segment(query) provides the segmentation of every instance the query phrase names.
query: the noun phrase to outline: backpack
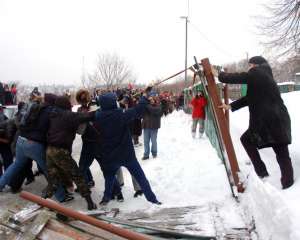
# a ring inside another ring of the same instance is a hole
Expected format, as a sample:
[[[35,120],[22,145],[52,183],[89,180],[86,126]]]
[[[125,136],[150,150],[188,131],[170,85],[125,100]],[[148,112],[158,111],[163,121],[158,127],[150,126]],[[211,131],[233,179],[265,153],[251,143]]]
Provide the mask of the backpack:
[[[34,128],[39,117],[41,106],[39,103],[35,102],[30,102],[26,104],[25,104],[21,110],[20,113],[20,129],[27,130]]]

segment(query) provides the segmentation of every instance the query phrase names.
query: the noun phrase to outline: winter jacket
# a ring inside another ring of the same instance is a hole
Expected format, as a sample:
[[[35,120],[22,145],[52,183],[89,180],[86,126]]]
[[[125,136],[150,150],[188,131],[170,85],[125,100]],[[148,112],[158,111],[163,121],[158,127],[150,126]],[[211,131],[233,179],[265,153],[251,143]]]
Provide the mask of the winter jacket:
[[[142,125],[143,129],[160,129],[161,117],[163,113],[162,111],[162,107],[158,105],[148,105],[144,114],[142,121]]]
[[[75,138],[77,129],[80,124],[86,122],[94,120],[95,112],[85,113],[76,113],[69,110],[64,110],[60,108],[56,107],[50,115],[50,120],[48,133],[47,138],[47,144],[54,147],[63,148],[71,152],[73,142]]]
[[[135,119],[129,123],[129,126],[131,134],[132,135],[140,136],[142,133],[142,127],[141,120],[142,119],[138,118],[136,119]],[[133,99],[131,98],[129,98],[128,105],[129,108],[131,108],[137,105],[137,101],[133,101]]]
[[[179,104],[178,102],[179,107],[185,106],[184,105],[184,97],[185,96],[181,95],[179,97]]]
[[[96,115],[96,121],[100,128],[102,141],[100,148],[102,163],[102,167],[105,171],[109,171],[109,169],[114,169],[119,166],[121,166],[124,162],[128,162],[136,159],[135,153],[129,128],[128,124],[134,119],[141,117],[145,110],[148,101],[146,98],[142,97],[139,102],[136,106],[127,110],[124,110],[120,108],[117,108],[116,100],[116,96],[110,92],[99,97],[99,102],[101,109],[97,110]]]
[[[47,133],[49,126],[49,115],[53,110],[53,106],[51,106],[47,104],[42,104],[36,124],[34,128],[23,128],[23,126],[20,130],[20,136],[24,137],[30,140],[45,144],[46,144]]]
[[[247,72],[239,73],[221,73],[219,76],[219,80],[224,83],[241,84],[247,84],[247,95],[236,101],[231,103],[231,108],[233,112],[243,107],[248,106],[249,108],[249,126],[248,130],[250,134],[251,141],[259,148],[270,147],[276,145],[285,145],[291,143],[291,123],[288,111],[280,95],[276,82],[274,81],[272,71],[268,64],[263,64],[256,67],[252,68]]]
[[[90,142],[94,142],[98,141],[99,136],[100,138],[100,133],[97,129],[94,122],[88,122],[81,124],[79,127],[83,129],[84,129],[84,131],[82,135],[82,141]],[[89,111],[89,107],[81,106],[78,110],[77,112],[82,113],[87,112]]]
[[[9,119],[0,123],[0,137],[7,140],[10,144],[13,140],[16,133],[17,129],[14,119]]]
[[[192,117],[193,119],[198,118],[206,119],[205,118],[205,107],[207,104],[207,99],[206,101],[205,97],[200,96],[199,98],[194,97],[191,102],[190,104],[193,106]]]

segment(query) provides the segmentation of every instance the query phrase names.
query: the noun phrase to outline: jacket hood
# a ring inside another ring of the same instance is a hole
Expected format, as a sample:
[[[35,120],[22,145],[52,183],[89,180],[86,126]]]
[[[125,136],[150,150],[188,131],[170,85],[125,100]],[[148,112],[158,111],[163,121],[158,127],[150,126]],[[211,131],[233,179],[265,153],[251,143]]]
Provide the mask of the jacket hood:
[[[117,109],[117,104],[116,99],[117,101],[117,96],[113,93],[107,93],[105,94],[104,94],[100,96],[98,102],[99,100],[99,104],[101,108],[101,110],[108,110]]]

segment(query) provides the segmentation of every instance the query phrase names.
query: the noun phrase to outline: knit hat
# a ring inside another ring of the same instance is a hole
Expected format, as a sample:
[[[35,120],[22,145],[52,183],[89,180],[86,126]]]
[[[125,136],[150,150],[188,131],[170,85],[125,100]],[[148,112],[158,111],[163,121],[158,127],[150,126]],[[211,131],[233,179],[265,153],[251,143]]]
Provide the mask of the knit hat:
[[[264,63],[267,63],[267,60],[261,56],[255,56],[249,59],[249,63],[254,64],[260,65]]]
[[[55,101],[55,106],[56,106],[62,109],[67,110],[71,110],[72,107],[70,101],[68,97],[64,96],[58,96]]]

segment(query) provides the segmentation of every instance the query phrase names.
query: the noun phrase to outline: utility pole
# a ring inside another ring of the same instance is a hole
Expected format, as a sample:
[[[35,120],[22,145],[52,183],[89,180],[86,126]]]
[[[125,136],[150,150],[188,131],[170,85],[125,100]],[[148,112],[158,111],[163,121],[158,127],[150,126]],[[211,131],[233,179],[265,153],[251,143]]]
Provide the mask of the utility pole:
[[[188,45],[187,47],[188,41],[188,16],[182,16],[179,18],[184,19],[185,19],[185,87],[187,87],[188,86],[187,81],[187,51]]]

